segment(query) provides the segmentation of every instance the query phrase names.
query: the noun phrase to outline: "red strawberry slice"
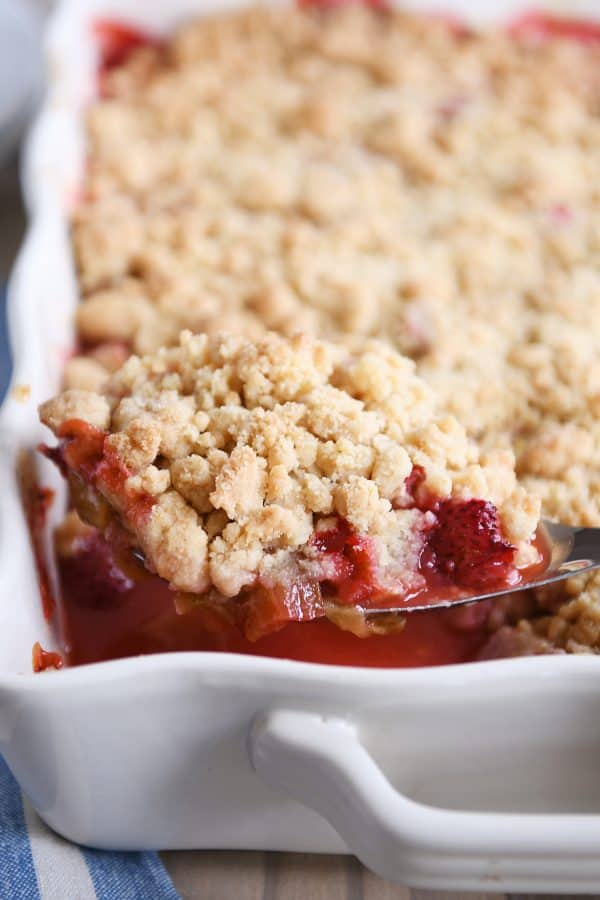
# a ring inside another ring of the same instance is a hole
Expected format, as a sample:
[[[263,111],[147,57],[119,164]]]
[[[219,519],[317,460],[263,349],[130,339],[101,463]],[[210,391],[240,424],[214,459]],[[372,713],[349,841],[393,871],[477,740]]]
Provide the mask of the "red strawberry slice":
[[[348,538],[346,546],[346,557],[351,567],[351,574],[338,586],[338,602],[345,604],[359,605],[369,599],[378,589],[378,584],[376,559],[372,540],[364,535],[351,533]]]
[[[109,20],[99,20],[94,23],[93,30],[98,43],[100,54],[100,68],[103,73],[123,64],[131,53],[139,47],[148,46],[157,46],[159,42],[156,38],[148,33],[121,22]]]
[[[465,501],[450,499],[441,502],[436,512],[437,520],[421,557],[421,569],[447,577],[457,585],[478,590],[491,588],[496,584],[508,585],[517,574],[514,564],[515,547],[504,540],[501,533],[497,509],[491,502],[477,499]]]
[[[313,537],[313,544],[323,555],[323,574],[322,579],[336,586],[336,601],[342,604],[361,604],[379,591],[377,573],[376,556],[372,540],[368,536],[355,533],[347,521],[339,519],[335,527],[326,531],[316,532]]]

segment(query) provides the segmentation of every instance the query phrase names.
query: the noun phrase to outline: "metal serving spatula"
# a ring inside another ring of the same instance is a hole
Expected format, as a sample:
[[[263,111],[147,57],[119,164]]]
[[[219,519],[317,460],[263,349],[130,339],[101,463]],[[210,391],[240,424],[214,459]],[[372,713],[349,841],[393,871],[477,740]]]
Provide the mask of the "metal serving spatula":
[[[397,614],[452,607],[482,601],[517,592],[558,582],[571,576],[595,569],[600,567],[600,528],[571,527],[563,524],[543,520],[538,531],[545,543],[549,561],[547,566],[529,579],[525,579],[514,586],[479,594],[469,594],[465,590],[455,596],[438,599],[433,596],[429,602],[423,602],[423,598],[416,595],[413,602],[409,599],[400,606],[365,609],[368,616]]]

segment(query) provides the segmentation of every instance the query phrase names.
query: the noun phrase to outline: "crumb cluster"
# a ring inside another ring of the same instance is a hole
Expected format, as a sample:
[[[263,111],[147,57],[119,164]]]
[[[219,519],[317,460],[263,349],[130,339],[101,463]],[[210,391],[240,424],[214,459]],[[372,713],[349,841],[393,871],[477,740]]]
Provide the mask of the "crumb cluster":
[[[79,335],[91,352],[68,363],[66,385],[94,391],[131,351],[146,353],[176,342],[181,328],[212,333],[225,329],[253,338],[269,328],[289,336],[299,330],[355,344],[374,336],[416,360],[419,373],[481,446],[514,448],[520,481],[542,497],[544,515],[573,524],[600,525],[600,69],[598,43],[456,30],[443,23],[398,12],[380,14],[355,5],[322,13],[261,9],[216,16],[189,24],[162,47],[143,47],[105,78],[105,95],[90,108],[88,126],[90,153],[84,200],[74,214],[73,239],[83,296],[77,315]],[[594,575],[540,595],[524,612],[517,602],[496,623],[522,649],[532,633],[540,646],[600,650],[600,578]]]
[[[107,433],[106,446],[127,471],[127,496],[101,485],[100,492],[122,514],[131,492],[150,495],[156,500],[147,519],[126,521],[151,566],[178,589],[199,594],[211,588],[230,598],[257,582],[280,581],[296,564],[310,576],[316,554],[311,541],[316,530],[326,530],[339,516],[357,533],[373,538],[379,586],[388,585],[391,592],[418,585],[419,556],[435,515],[415,507],[405,482],[416,465],[425,470],[421,488],[437,498],[483,498],[497,506],[504,539],[519,549],[522,566],[532,561],[530,542],[537,526],[540,502],[517,485],[511,451],[481,453],[454,418],[436,414],[431,391],[415,373],[414,363],[374,340],[353,355],[343,347],[298,335],[290,340],[270,333],[254,341],[235,336],[210,337],[183,332],[179,345],[144,357],[132,356],[107,383],[102,394],[70,389],[41,406],[41,419],[60,436],[63,423],[79,419]]]

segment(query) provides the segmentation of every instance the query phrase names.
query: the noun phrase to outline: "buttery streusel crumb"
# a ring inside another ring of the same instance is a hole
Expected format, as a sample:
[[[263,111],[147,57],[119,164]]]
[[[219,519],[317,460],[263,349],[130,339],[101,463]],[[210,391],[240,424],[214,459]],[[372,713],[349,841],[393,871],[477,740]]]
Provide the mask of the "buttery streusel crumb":
[[[73,219],[73,240],[84,297],[77,323],[99,366],[75,358],[67,370],[67,387],[97,390],[115,367],[102,357],[104,345],[146,353],[176,341],[181,327],[212,333],[226,328],[254,338],[266,327],[287,334],[302,331],[353,342],[375,336],[415,359],[421,376],[482,447],[514,447],[518,475],[525,488],[542,496],[544,515],[573,524],[600,525],[600,162],[598,46],[552,37],[532,40],[495,31],[457,34],[442,23],[401,12],[376,13],[355,5],[324,12],[256,9],[211,17],[189,24],[160,49],[142,48],[106,77],[106,96],[90,108],[87,197]],[[532,633],[572,653],[587,645],[600,651],[600,636],[589,624],[600,601],[600,575],[560,587],[549,611],[540,595],[511,645],[525,652]],[[313,508],[327,515],[334,501],[322,478],[307,471],[302,488]],[[381,497],[394,490],[394,473],[408,464],[398,446],[398,459],[373,462]],[[209,503],[199,472],[210,465],[203,447],[196,488],[189,472],[178,472],[181,493],[194,491],[199,510]],[[320,447],[320,470],[331,473],[342,448]],[[286,494],[286,468],[270,475],[269,496]],[[429,475],[441,492],[449,487],[445,471]],[[369,463],[366,458],[354,463],[357,478]],[[517,621],[507,613],[508,633]]]
[[[177,589],[200,594],[212,587],[228,598],[252,585],[276,581],[295,563],[309,578],[318,563],[311,539],[315,531],[327,531],[341,518],[355,533],[372,538],[379,583],[391,593],[417,586],[420,554],[435,514],[408,504],[406,481],[415,466],[423,468],[422,488],[439,499],[485,499],[497,508],[503,536],[525,555],[538,523],[539,502],[516,484],[511,452],[482,454],[454,418],[437,415],[431,390],[416,376],[414,363],[375,341],[358,353],[301,335],[287,339],[268,333],[254,343],[232,334],[214,338],[183,332],[178,346],[143,357],[132,356],[107,382],[101,394],[70,390],[41,406],[41,418],[61,437],[65,424],[79,419],[107,433],[104,447],[127,472],[126,491],[116,491],[111,481],[96,488],[124,519],[150,565]],[[154,502],[147,518],[128,518],[127,507],[132,495],[150,495]]]
[[[26,384],[16,384],[12,389],[12,395],[15,400],[19,403],[24,404],[29,400],[31,393],[31,389],[30,385]]]
[[[110,409],[107,400],[103,397],[94,393],[77,389],[68,389],[57,397],[42,404],[39,411],[41,421],[55,432],[61,423],[73,419],[80,419],[100,429],[107,429],[110,421]]]

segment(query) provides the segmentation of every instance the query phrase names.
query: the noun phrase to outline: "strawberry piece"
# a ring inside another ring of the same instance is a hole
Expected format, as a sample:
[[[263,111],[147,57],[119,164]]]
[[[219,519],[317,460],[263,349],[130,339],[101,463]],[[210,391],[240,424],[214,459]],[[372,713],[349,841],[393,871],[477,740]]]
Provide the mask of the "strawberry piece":
[[[372,540],[366,536],[355,533],[344,519],[340,519],[335,528],[315,533],[312,540],[313,544],[323,555],[323,573],[322,580],[336,586],[336,601],[342,604],[361,604],[378,591],[378,585],[376,559]]]
[[[242,608],[242,631],[248,640],[255,641],[268,634],[279,630],[291,621],[302,622],[317,618],[325,614],[319,584],[313,581],[299,578],[286,583],[281,582],[268,587],[261,585],[253,590]]]
[[[136,28],[112,20],[100,20],[94,23],[94,33],[98,43],[100,54],[100,72],[105,73],[123,64],[134,50],[143,46],[155,46],[158,42],[153,36]]]
[[[111,92],[108,77],[112,71],[124,65],[133,52],[143,47],[160,47],[161,43],[156,37],[140,30],[118,22],[109,20],[99,20],[94,23],[93,30],[97,42],[99,59],[97,78],[98,93],[102,97],[109,97]]]
[[[118,552],[117,548],[95,533],[81,540],[79,550],[68,562],[69,569],[75,579],[86,585],[86,591],[81,593],[80,602],[81,606],[91,609],[100,609],[106,604],[107,596],[111,599],[117,596],[126,594],[134,587],[135,581],[123,569],[121,557],[125,554]],[[136,564],[130,562],[130,567]]]
[[[348,539],[351,533],[350,525],[344,519],[339,519],[335,527],[324,531],[316,531],[312,538],[312,543],[320,552],[330,554],[343,553]]]
[[[451,499],[441,502],[437,510],[437,523],[434,527],[421,557],[421,569],[447,577],[456,584],[465,588],[486,589],[498,584],[509,585],[518,573],[513,564],[515,547],[504,540],[501,534],[497,510],[493,504],[487,501],[476,499],[465,501]]]
[[[346,545],[346,551],[347,559],[351,566],[351,574],[338,585],[338,602],[345,604],[359,605],[373,595],[378,590],[378,585],[375,554],[372,540],[365,536],[350,532]]]

